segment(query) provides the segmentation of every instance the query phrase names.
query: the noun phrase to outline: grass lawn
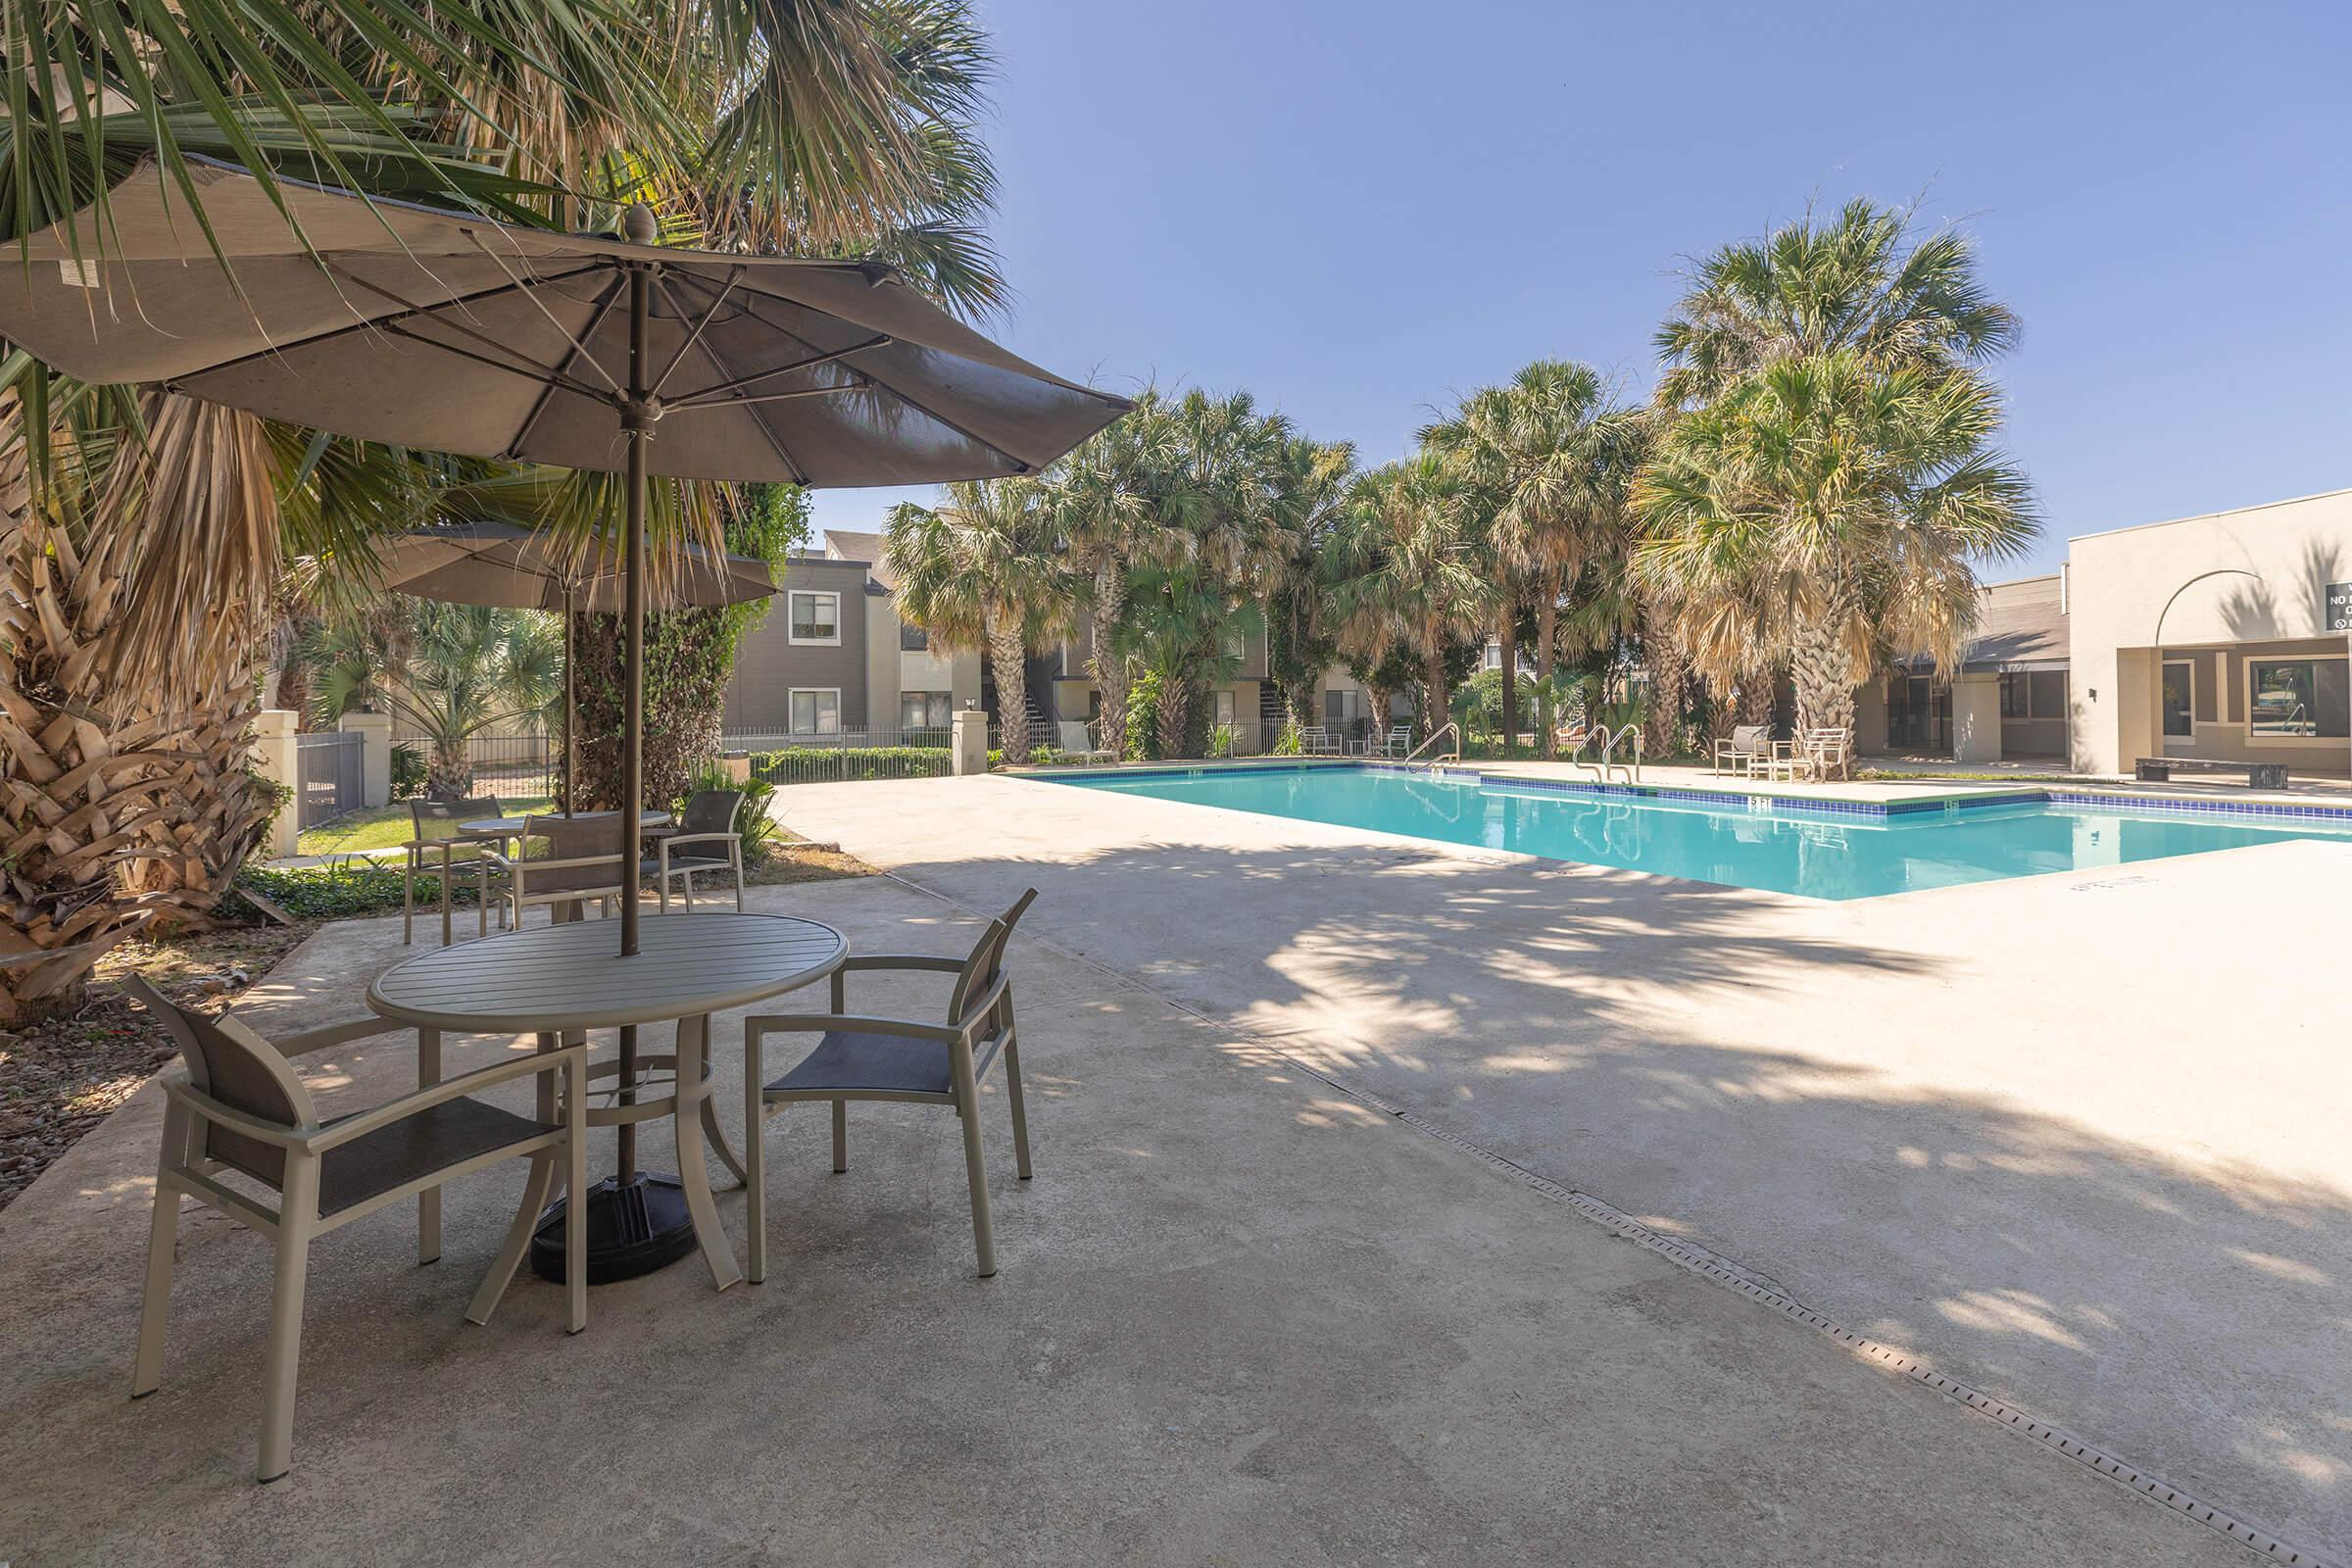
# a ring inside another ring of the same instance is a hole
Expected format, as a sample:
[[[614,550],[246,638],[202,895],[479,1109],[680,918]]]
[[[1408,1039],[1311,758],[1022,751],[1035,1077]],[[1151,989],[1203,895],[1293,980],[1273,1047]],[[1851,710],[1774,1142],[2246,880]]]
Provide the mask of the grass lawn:
[[[309,856],[390,848],[408,842],[412,836],[412,813],[406,801],[349,813],[301,833],[297,853]],[[520,815],[554,810],[554,801],[548,797],[501,798],[501,807],[508,815]]]

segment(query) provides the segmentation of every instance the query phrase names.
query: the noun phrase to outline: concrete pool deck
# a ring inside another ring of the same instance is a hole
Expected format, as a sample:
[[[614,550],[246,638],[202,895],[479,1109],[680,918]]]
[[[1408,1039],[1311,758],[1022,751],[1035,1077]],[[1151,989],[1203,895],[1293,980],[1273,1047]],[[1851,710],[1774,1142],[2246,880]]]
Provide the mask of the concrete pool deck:
[[[150,1085],[0,1215],[0,1556],[19,1564],[544,1563],[1158,1564],[2109,1564],[2129,1568],[2251,1563],[2246,1547],[1566,1213],[1557,1200],[1312,1077],[1296,1060],[1047,941],[1013,944],[1039,1174],[1014,1184],[1000,1095],[985,1105],[1003,1274],[973,1279],[958,1139],[937,1110],[873,1106],[853,1111],[850,1174],[831,1176],[821,1113],[787,1114],[770,1149],[771,1279],[717,1295],[692,1264],[594,1293],[586,1334],[563,1335],[560,1290],[524,1277],[486,1329],[460,1320],[519,1179],[486,1175],[451,1188],[443,1262],[417,1269],[405,1206],[331,1235],[316,1250],[292,1476],[266,1489],[250,1482],[269,1247],[212,1215],[185,1218],[164,1389],[136,1405],[123,1397],[161,1098]],[[395,919],[340,923],[307,942],[239,1005],[257,1027],[277,1031],[349,1017],[365,978],[405,955]],[[937,897],[880,878],[750,890],[750,905],[834,921],[859,950],[960,951],[975,927]],[[304,1063],[326,1114],[390,1097],[414,1080],[411,1043],[388,1034]],[[897,802],[973,824],[1035,788],[1004,780],[918,786]],[[1041,858],[1048,903],[1064,934],[1085,905],[1077,886]],[[875,1011],[931,1009],[937,991],[859,988]],[[731,1134],[738,1023],[713,1020]],[[452,1040],[452,1071],[519,1046]],[[828,803],[863,823],[897,785]],[[720,1193],[721,1213],[741,1245],[741,1194]]]
[[[1834,905],[1002,777],[873,786],[804,786],[779,795],[786,821],[977,909],[1034,882],[1038,933],[1547,1179],[1720,1255],[1798,1300],[2327,1557],[2352,1561],[2352,1369],[2341,1354],[2352,1255],[2352,1084],[2336,1024],[2345,957],[2339,886],[2352,872],[2352,844],[2298,843]]]

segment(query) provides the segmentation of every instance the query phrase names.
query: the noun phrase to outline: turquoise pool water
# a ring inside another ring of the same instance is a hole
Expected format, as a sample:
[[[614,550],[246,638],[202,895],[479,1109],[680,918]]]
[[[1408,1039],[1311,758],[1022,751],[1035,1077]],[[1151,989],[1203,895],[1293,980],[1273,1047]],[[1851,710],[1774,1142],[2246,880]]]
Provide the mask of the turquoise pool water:
[[[1750,805],[1748,799],[1704,800],[1518,787],[1507,782],[1368,768],[1324,766],[1054,776],[1053,783],[1359,828],[1828,900],[1848,900],[2028,875],[2109,866],[2301,838],[2352,840],[2352,824],[2328,819],[2186,812],[2041,801],[1888,815],[1842,813]]]

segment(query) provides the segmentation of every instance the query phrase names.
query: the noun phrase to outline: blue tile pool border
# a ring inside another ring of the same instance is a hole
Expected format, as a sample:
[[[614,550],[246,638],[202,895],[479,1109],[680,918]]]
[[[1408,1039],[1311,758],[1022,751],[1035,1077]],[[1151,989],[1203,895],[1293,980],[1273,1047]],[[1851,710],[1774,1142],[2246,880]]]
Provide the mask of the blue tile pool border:
[[[1499,790],[1683,802],[1734,808],[1752,813],[1797,817],[1889,818],[2012,807],[2048,805],[2091,808],[2121,808],[2169,814],[2336,822],[2352,827],[2352,807],[2179,798],[2078,789],[2034,788],[1877,802],[1820,798],[1807,799],[1729,789],[1536,778],[1489,772],[1474,766],[1442,764],[1432,769],[1380,760],[1336,760],[1198,764],[1024,774],[1054,782],[1207,776],[1239,772],[1308,772],[1330,770],[1403,772]]]

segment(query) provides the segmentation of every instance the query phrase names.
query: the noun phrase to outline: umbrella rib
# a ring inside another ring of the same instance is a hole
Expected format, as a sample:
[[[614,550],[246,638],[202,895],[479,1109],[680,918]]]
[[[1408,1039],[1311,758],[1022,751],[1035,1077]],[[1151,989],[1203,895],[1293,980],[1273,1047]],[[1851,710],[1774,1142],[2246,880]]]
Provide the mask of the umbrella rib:
[[[1012,466],[1017,474],[1033,472],[1034,466],[926,405],[866,368],[857,368],[876,385],[949,429],[995,454]],[[748,316],[776,331],[816,348],[807,337],[760,314],[755,303],[759,295],[747,296],[744,308]]]
[[[594,387],[567,374],[564,369],[541,363],[518,350],[462,322],[434,316],[435,324],[480,343],[493,350],[510,356],[530,373],[530,377],[555,386],[559,384],[592,398],[601,397]],[[426,345],[458,353],[512,373],[520,373],[513,364],[501,364],[420,335],[403,324],[406,318],[385,322],[388,331]],[[391,291],[358,276],[344,273],[353,284],[407,307],[411,303]],[[428,311],[412,310],[408,314],[432,314]],[[571,341],[569,332],[564,333],[567,341]]]
[[[543,388],[507,449],[508,458],[517,458],[524,442],[528,439],[552,399],[557,384],[551,381]],[[616,301],[626,275],[616,270],[596,304],[595,311],[582,333],[582,337],[593,337]],[[576,342],[571,353],[563,363],[561,369],[568,373],[572,360],[581,350]]]
[[[581,341],[553,315],[535,289],[525,289],[525,296],[547,320],[586,361],[614,396],[626,396],[625,391],[601,365]],[[463,231],[475,248],[511,278],[516,277],[505,261],[483,244],[478,234],[469,228]],[[623,269],[615,268],[616,272],[625,275]]]
[[[823,353],[707,387],[668,405],[670,409],[690,409],[723,402],[738,403],[772,401],[777,396],[803,396],[810,393],[848,390],[850,387],[825,387],[802,389],[784,394],[746,398],[738,395],[743,388],[792,372],[843,360],[850,355],[889,344],[895,341],[887,334],[878,334],[866,340],[829,353]],[[861,368],[850,367],[851,371],[863,377],[866,373]]]
[[[658,398],[690,351],[700,343],[707,328],[744,275],[744,268],[731,269],[725,288],[720,290],[692,331],[655,382],[648,396]],[[654,274],[654,285],[682,320],[687,315],[661,272]]]
[[[435,305],[415,307],[384,318],[365,319],[288,342],[274,343],[262,349],[185,372],[169,385],[196,376],[210,375],[235,369],[255,361],[278,356],[293,350],[322,345],[353,334],[394,324],[409,317],[428,314],[450,304],[470,304],[493,299],[528,285],[521,282],[507,282],[473,294],[457,296]],[[565,281],[600,270],[601,262],[535,281],[545,283]]]
[[[804,487],[809,486],[810,480],[806,470],[796,460],[779,433],[757,412],[752,412],[749,416],[752,423],[784,466],[794,482]],[[700,343],[701,352],[715,372],[725,375],[727,368],[712,345],[707,341]],[[673,310],[680,310],[677,301],[658,275],[655,281]],[[717,307],[715,301],[712,308],[713,314]],[[722,291],[719,297],[722,301],[725,295]]]

